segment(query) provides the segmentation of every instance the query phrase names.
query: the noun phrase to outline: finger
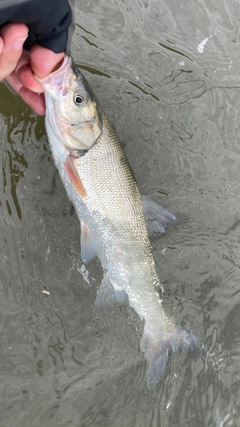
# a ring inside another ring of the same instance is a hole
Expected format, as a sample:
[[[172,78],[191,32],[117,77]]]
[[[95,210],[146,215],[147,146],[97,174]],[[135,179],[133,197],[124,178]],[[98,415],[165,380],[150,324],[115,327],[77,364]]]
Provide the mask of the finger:
[[[50,74],[54,69],[60,65],[66,53],[62,52],[57,54],[52,51],[37,44],[34,44],[30,51],[31,68],[38,77],[43,78]]]
[[[4,47],[4,43],[2,37],[0,37],[0,56],[2,52],[2,51]]]
[[[26,25],[16,23],[18,24],[8,24],[1,28],[0,33],[1,38],[3,43],[2,51],[0,57],[0,80],[1,80],[10,74],[14,69],[22,53],[23,44],[26,39],[28,35],[28,29]]]
[[[44,115],[45,113],[45,103],[44,94],[38,94],[24,87],[23,86],[21,90],[20,88],[19,94],[22,98],[36,113],[40,115]]]
[[[28,89],[32,91],[37,93],[41,93],[45,91],[44,90],[42,86],[35,78],[32,70],[30,64],[26,64],[19,68],[17,72],[16,73],[18,77],[18,78],[22,84],[24,86]]]
[[[40,115],[44,115],[45,113],[45,104],[44,95],[35,93],[28,89],[24,87],[20,81],[19,80],[16,74],[14,72],[6,78],[7,81],[10,85],[22,98],[36,113]]]
[[[19,92],[23,86],[21,82],[19,80],[16,74],[14,72],[10,74],[6,79],[6,80],[14,90],[18,93],[19,93]]]
[[[41,93],[44,91],[43,88],[40,83],[36,80],[30,65],[30,53],[27,51],[23,51],[21,58],[20,58],[14,71],[18,79],[22,84],[22,85],[31,90],[37,93]]]

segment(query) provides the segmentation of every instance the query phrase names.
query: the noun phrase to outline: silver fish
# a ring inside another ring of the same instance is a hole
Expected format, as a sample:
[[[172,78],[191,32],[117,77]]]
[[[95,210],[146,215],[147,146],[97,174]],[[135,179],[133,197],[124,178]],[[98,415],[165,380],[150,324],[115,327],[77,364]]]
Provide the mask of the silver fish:
[[[162,233],[177,220],[173,215],[148,199],[141,197],[135,180],[117,137],[107,117],[102,111],[96,98],[85,78],[75,66],[71,58],[66,56],[60,68],[44,79],[39,79],[45,90],[46,106],[46,128],[55,164],[58,169],[69,198],[73,203],[81,223],[81,257],[86,264],[97,255],[105,272],[97,294],[96,304],[108,305],[115,301],[121,302],[127,298],[130,304],[144,321],[144,328],[140,346],[148,363],[147,385],[152,390],[164,375],[169,352],[192,349],[197,345],[195,336],[181,328],[177,328],[165,315],[157,290],[160,283],[157,274],[149,238]]]

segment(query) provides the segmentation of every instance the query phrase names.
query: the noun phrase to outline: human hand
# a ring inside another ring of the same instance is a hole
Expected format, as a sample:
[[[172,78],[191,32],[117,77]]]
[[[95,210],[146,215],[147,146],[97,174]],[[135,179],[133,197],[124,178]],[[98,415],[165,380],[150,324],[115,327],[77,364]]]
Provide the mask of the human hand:
[[[45,112],[45,105],[43,89],[39,82],[34,78],[34,73],[41,78],[45,77],[60,64],[64,56],[64,52],[57,54],[48,49],[36,44],[31,48],[30,52],[23,50],[23,45],[28,35],[28,29],[25,24],[12,23],[6,25],[0,29],[0,80],[6,78],[7,81],[29,106],[38,114],[43,115]]]

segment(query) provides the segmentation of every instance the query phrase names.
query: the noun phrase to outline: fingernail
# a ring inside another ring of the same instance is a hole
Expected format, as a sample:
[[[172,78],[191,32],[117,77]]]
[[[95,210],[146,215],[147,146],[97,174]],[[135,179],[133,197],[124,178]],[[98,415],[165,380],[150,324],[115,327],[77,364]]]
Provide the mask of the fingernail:
[[[13,45],[14,50],[21,50],[23,48],[23,44],[27,37],[23,37],[25,38],[19,38],[14,40]]]

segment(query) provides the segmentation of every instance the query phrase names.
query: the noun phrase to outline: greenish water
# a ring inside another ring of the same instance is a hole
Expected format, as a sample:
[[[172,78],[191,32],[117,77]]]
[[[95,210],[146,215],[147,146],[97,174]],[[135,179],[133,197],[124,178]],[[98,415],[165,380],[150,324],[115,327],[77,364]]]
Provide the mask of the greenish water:
[[[174,355],[169,364],[164,379],[153,393],[148,390],[146,384],[146,364],[139,347],[142,324],[133,310],[126,305],[100,309],[95,306],[96,292],[102,277],[101,266],[95,260],[85,272],[80,256],[79,241],[79,222],[53,164],[46,136],[43,118],[38,117],[2,83],[0,87],[0,118],[1,140],[0,165],[0,427],[106,426],[117,427],[240,427],[240,308],[240,160],[239,101],[240,93],[239,28],[240,6],[238,2],[224,2],[156,0],[127,2],[89,0],[85,2],[77,1],[76,28],[73,44],[73,56],[91,84],[116,129],[138,182],[141,193],[149,196],[179,217],[179,224],[154,244],[154,255],[163,287],[163,301],[166,312],[175,322],[193,330],[205,351],[192,355]]]

